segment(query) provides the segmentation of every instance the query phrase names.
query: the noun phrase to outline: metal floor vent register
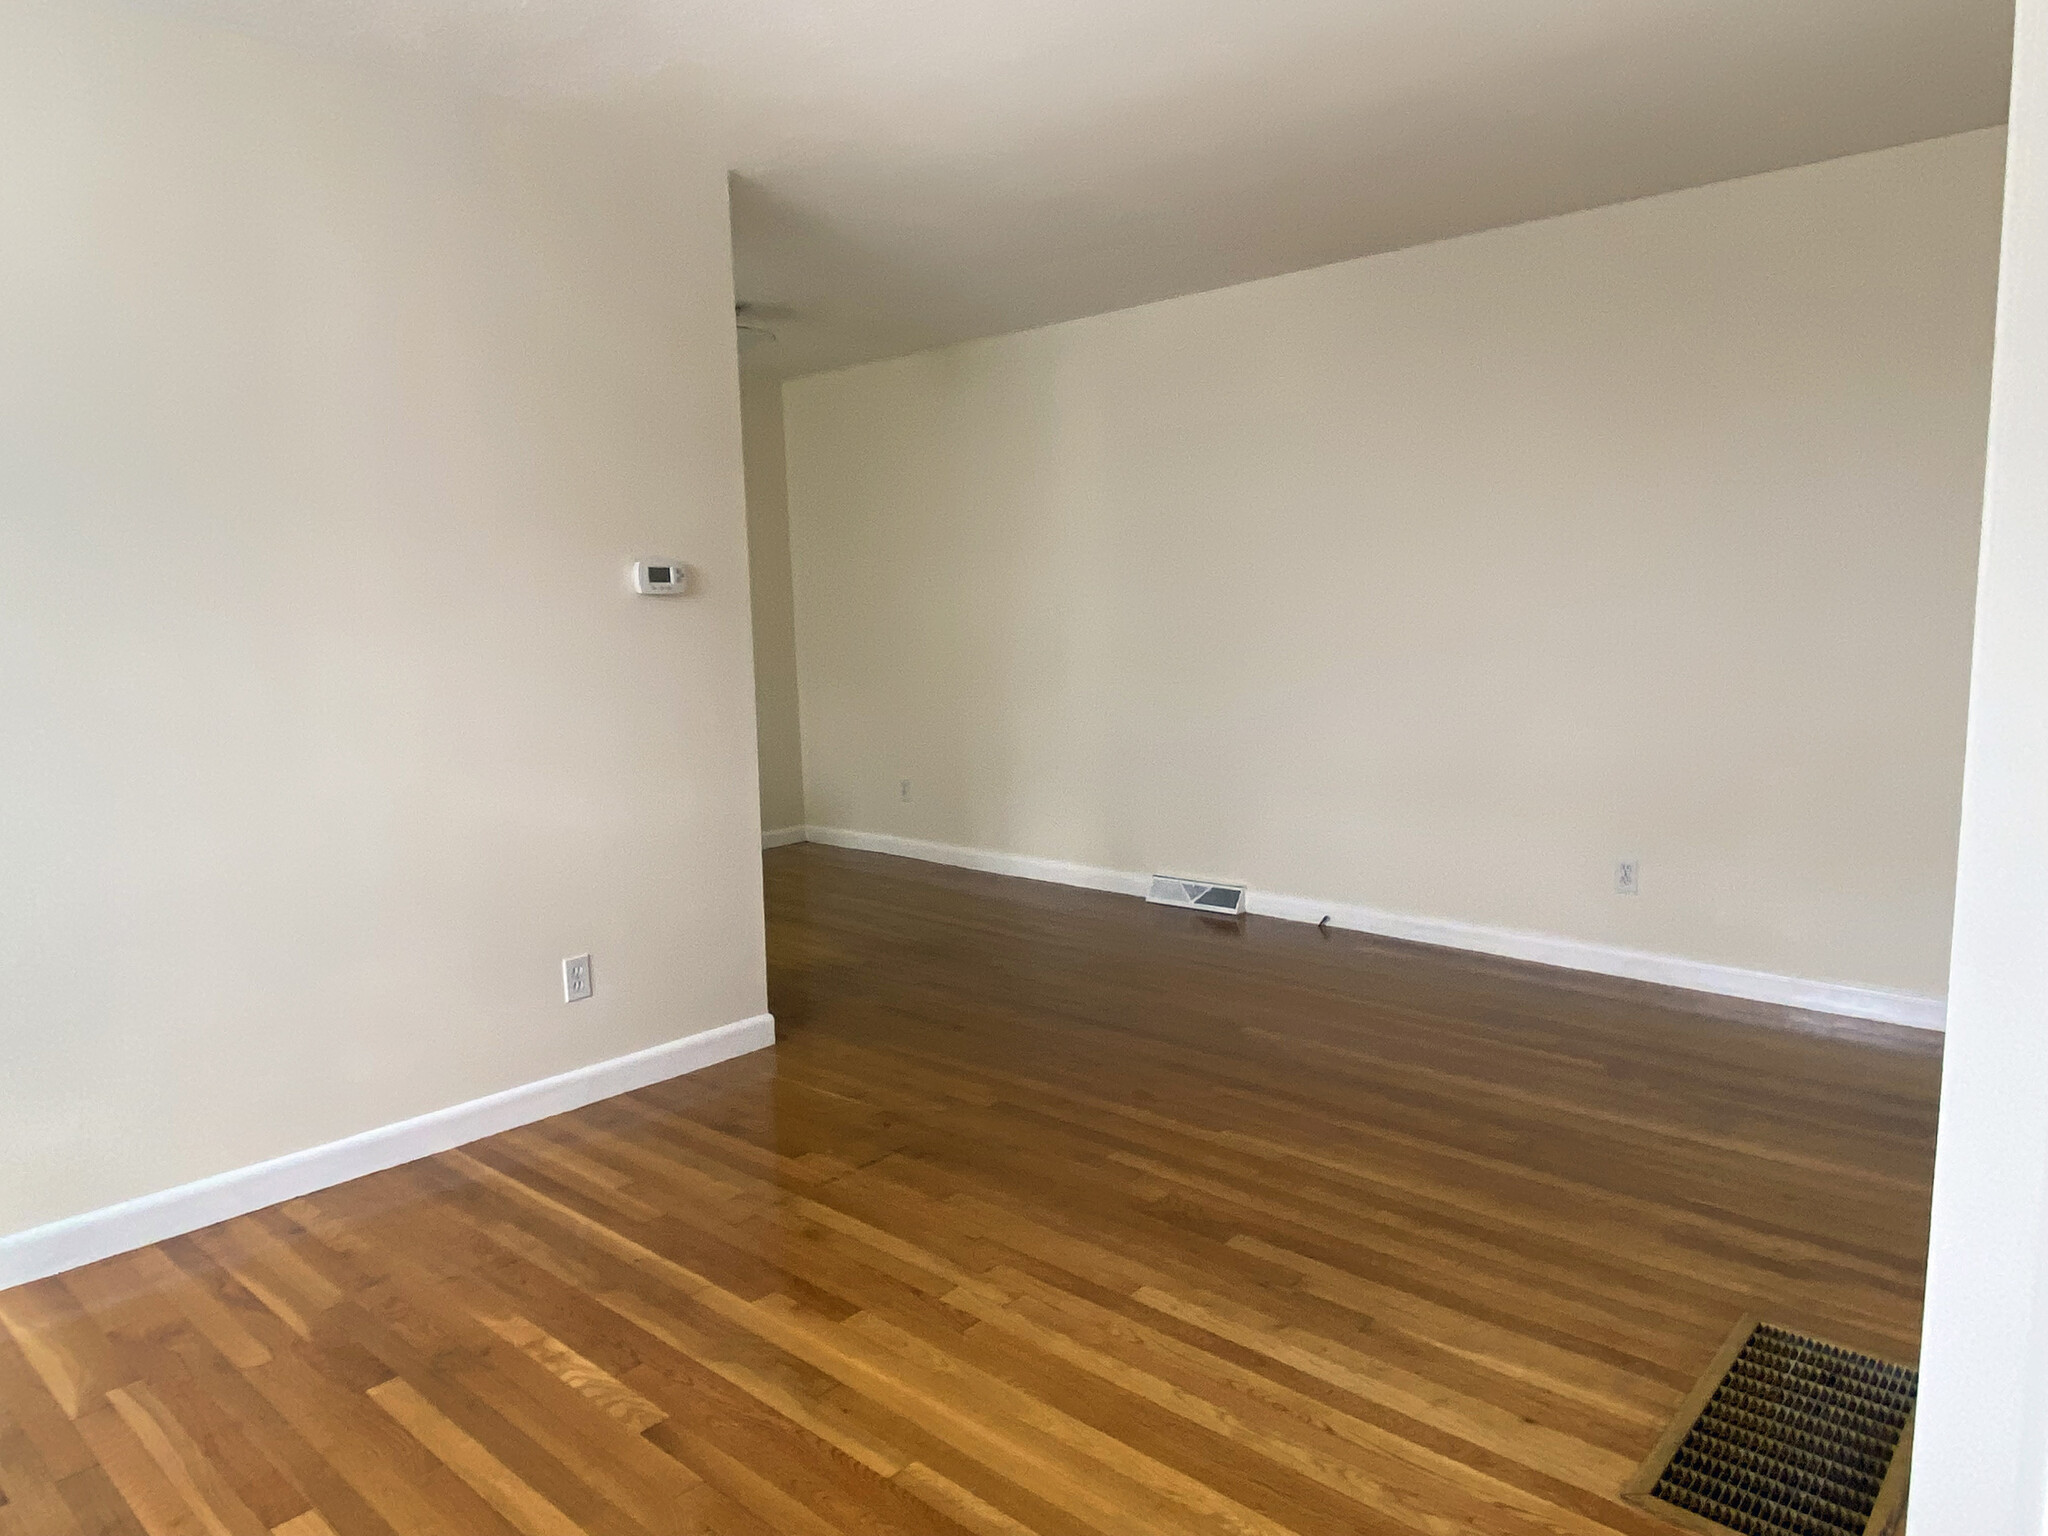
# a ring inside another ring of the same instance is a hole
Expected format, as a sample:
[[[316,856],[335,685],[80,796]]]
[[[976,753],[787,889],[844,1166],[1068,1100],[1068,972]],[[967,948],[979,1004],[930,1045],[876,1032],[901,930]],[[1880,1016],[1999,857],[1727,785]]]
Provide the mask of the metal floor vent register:
[[[1727,1536],[1891,1536],[1902,1527],[1918,1371],[1746,1318],[1683,1405],[1669,1432],[1624,1491],[1627,1500],[1691,1530]]]
[[[1229,916],[1239,915],[1245,911],[1246,887],[1240,886],[1154,875],[1147,897],[1147,901]]]

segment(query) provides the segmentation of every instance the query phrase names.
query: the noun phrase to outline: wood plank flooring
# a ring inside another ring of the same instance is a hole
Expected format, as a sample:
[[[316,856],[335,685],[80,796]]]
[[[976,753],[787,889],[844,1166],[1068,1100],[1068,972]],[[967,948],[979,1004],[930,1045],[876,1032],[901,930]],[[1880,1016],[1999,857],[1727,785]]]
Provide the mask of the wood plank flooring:
[[[803,845],[767,855],[772,998],[783,1041],[755,1056],[0,1296],[0,1536],[1040,1536],[1649,1533],[1670,1529],[1614,1496],[1735,1319],[1747,1310],[1907,1361],[1916,1349],[1939,1060],[1937,1038],[1878,1028],[1761,1027],[1762,1010],[1252,918],[1242,928],[1136,901]]]

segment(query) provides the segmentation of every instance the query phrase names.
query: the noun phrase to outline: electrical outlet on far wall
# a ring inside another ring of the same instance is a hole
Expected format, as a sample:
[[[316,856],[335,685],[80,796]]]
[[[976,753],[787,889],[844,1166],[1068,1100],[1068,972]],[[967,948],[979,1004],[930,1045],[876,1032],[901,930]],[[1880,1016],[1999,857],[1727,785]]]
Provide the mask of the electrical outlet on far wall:
[[[1631,858],[1621,860],[1616,864],[1615,889],[1617,894],[1631,896],[1640,894],[1641,873],[1639,860]]]
[[[591,962],[591,955],[584,955],[566,958],[562,962],[564,1001],[570,1002],[592,998],[593,993]]]
[[[904,778],[900,783],[900,801],[909,802],[912,797],[912,781]]]

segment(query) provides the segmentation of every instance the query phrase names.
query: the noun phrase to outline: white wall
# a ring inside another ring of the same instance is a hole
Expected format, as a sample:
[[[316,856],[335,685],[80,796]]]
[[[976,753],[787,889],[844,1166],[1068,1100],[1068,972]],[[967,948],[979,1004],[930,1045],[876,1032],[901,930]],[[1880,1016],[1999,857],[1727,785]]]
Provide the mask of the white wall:
[[[2048,8],[2039,0],[2020,0],[2015,60],[2012,135],[1955,917],[1950,1030],[1945,1049],[1910,1522],[1911,1536],[2037,1536],[2048,1527],[2048,1097]]]
[[[1832,982],[1939,995],[1946,965],[1998,234],[2002,134],[1988,131],[1556,219],[790,383],[786,395],[806,798],[811,823],[1130,870],[1236,877],[1271,891]],[[1615,861],[1642,860],[1643,895],[1613,894]]]
[[[805,820],[781,383],[778,379],[748,374],[742,378],[741,393],[752,605],[761,823],[765,830],[784,833],[803,827]]]
[[[747,582],[723,168],[597,122],[533,116],[315,64],[230,35],[77,0],[0,6],[0,862],[0,1233],[26,1228],[758,1014],[765,1009]],[[676,603],[632,598],[623,573],[634,556],[674,554],[702,570],[701,595]],[[593,951],[597,998],[563,1006],[559,960]]]

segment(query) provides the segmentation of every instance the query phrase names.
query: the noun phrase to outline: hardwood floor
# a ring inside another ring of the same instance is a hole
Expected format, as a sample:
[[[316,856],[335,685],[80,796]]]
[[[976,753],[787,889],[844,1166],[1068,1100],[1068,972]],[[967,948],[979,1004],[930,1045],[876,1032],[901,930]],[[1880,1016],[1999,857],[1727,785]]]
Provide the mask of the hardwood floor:
[[[783,1042],[755,1056],[0,1296],[0,1536],[509,1536],[867,1536],[1629,1532],[1671,1529],[1613,1497],[1738,1315],[1750,1311],[1907,1361],[1916,1347],[1939,1059],[1938,1038],[1882,1029],[1760,1028],[1762,1010],[1252,918],[1244,927],[1115,898],[807,845],[768,853],[771,989]]]

